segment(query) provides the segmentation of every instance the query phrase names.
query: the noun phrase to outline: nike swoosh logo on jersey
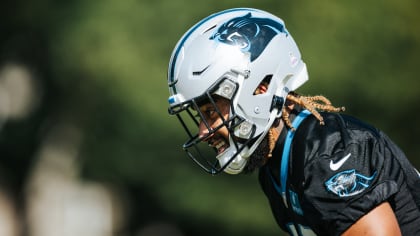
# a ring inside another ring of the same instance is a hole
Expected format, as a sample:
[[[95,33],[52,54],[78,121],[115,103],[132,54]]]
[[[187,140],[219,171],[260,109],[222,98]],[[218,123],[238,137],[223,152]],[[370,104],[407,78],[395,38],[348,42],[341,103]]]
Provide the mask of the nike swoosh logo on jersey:
[[[351,153],[350,153],[344,157],[337,162],[335,164],[332,159],[330,162],[330,169],[334,171],[338,170],[348,159],[349,157],[350,159]]]

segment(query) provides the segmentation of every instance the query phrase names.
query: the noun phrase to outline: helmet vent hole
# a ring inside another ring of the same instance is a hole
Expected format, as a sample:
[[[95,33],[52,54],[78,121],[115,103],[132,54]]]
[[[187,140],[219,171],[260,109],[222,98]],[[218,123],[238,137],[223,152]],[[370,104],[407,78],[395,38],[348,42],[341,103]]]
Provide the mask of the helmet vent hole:
[[[252,95],[257,95],[266,93],[268,89],[271,82],[271,80],[273,76],[272,74],[268,74],[270,75],[266,75],[262,80],[254,91],[254,94]]]

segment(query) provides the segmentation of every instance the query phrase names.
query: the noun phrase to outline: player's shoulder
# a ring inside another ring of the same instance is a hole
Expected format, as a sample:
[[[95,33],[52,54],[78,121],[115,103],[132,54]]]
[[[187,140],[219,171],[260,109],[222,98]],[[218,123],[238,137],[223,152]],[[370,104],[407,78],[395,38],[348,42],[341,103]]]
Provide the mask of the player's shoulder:
[[[324,121],[324,125],[321,125],[319,120],[314,116],[309,116],[296,131],[295,138],[293,145],[293,152],[300,156],[305,156],[306,162],[310,161],[314,158],[320,158],[320,157],[328,159],[335,156],[338,153],[344,152],[352,146],[351,148],[356,148],[355,145],[362,149],[375,144],[380,136],[380,131],[373,126],[353,116],[339,113],[334,113],[322,112],[321,115]]]
[[[357,139],[359,137],[380,137],[380,131],[372,125],[353,116],[347,114],[326,112],[321,112],[320,115],[322,116],[324,124],[320,124],[320,121],[313,115],[308,117],[307,121],[302,124],[300,129],[297,131],[296,135],[300,135],[306,137],[306,141],[325,139],[329,141],[337,140],[337,138],[345,139],[346,138],[353,138]],[[330,139],[333,137],[333,140]]]

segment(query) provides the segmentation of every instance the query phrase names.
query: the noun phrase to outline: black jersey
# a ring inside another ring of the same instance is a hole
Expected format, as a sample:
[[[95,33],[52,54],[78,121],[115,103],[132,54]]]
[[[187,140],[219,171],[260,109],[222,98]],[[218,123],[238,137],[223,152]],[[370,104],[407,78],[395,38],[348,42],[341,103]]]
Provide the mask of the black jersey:
[[[281,228],[293,235],[340,235],[360,218],[381,203],[388,201],[394,211],[403,235],[420,235],[420,175],[409,162],[401,150],[382,132],[350,116],[333,113],[321,113],[324,118],[325,125],[320,125],[318,120],[312,114],[304,120],[295,132],[290,149],[285,196],[285,202],[279,192],[280,180],[280,166],[286,134],[285,128],[281,133],[273,153],[273,157],[259,170],[259,181],[263,190],[269,201],[274,217]]]

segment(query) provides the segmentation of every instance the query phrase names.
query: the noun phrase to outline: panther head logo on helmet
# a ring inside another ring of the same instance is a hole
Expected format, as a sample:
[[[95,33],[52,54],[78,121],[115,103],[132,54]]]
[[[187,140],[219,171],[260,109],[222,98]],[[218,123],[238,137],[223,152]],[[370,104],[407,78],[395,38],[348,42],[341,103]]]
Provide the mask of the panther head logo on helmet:
[[[234,18],[223,24],[210,38],[212,40],[216,40],[222,43],[239,46],[243,52],[248,52],[252,55],[250,58],[251,62],[258,58],[258,57],[262,52],[274,36],[280,33],[288,34],[283,24],[268,18],[260,18],[252,17],[250,12],[243,16]]]

